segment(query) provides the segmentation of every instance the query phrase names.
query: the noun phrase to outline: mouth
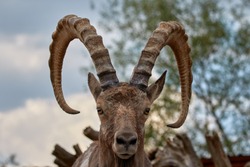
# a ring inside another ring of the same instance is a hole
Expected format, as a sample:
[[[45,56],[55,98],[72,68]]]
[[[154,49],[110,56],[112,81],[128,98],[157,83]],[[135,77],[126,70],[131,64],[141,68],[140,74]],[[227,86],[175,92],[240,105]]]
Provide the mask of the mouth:
[[[126,153],[122,154],[117,154],[118,157],[122,159],[128,159],[133,155]]]

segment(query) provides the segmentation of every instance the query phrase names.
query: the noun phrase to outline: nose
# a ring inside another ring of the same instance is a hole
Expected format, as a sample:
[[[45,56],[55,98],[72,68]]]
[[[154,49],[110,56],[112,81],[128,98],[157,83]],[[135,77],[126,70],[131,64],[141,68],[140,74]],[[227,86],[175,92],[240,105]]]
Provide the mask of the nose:
[[[137,140],[138,138],[136,133],[127,131],[121,131],[117,133],[116,136],[116,144],[122,146],[126,148],[127,151],[130,146],[135,146],[137,144]]]

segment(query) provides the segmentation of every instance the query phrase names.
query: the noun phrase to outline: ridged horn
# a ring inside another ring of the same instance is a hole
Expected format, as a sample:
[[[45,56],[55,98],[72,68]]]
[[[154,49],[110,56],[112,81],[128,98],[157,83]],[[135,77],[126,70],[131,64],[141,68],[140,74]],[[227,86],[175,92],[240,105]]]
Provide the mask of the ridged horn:
[[[183,27],[180,23],[173,21],[169,22],[161,22],[159,26],[153,33],[142,52],[141,56],[138,63],[134,69],[133,74],[130,81],[131,84],[136,85],[141,88],[146,89],[148,85],[148,81],[151,75],[152,68],[153,68],[156,60],[161,50],[164,46],[169,45],[173,51],[176,59],[180,78],[181,86],[181,94],[182,104],[181,113],[178,119],[175,123],[166,125],[173,128],[177,128],[181,126],[184,122],[188,113],[189,106],[191,95],[192,73],[191,69],[192,65],[191,59],[189,55],[190,51],[189,45],[187,43],[188,38]]]
[[[106,88],[109,86],[117,84],[119,82],[117,77],[116,72],[112,65],[109,55],[108,50],[104,47],[101,35],[100,37],[98,34],[97,36],[96,29],[90,24],[88,19],[78,17],[74,15],[68,15],[61,19],[58,23],[56,30],[52,36],[52,42],[50,46],[50,60],[49,58],[50,75],[51,81],[56,99],[61,108],[66,112],[70,114],[76,114],[80,112],[69,107],[64,98],[61,81],[62,73],[63,60],[68,46],[71,41],[77,38],[83,43],[89,52],[93,61],[102,87]]]

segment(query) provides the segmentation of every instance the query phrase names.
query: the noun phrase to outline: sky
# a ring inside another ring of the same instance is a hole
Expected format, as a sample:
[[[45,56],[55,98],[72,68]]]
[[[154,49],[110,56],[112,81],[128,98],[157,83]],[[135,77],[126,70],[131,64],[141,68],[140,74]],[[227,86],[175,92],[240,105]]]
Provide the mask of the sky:
[[[64,62],[63,73],[63,86],[65,97],[71,107],[81,111],[81,113],[73,116],[65,113],[60,109],[55,99],[49,77],[48,59],[50,55],[49,50],[49,46],[51,42],[51,36],[59,20],[66,15],[73,14],[90,19],[91,24],[95,26],[98,34],[103,35],[105,44],[105,33],[98,25],[99,12],[91,8],[90,0],[77,0],[73,1],[61,0],[10,0],[6,1],[0,0],[0,160],[6,158],[11,154],[16,154],[16,160],[21,165],[55,166],[53,163],[54,158],[51,153],[56,142],[73,153],[72,145],[79,143],[83,151],[87,146],[91,142],[82,135],[82,131],[85,127],[91,126],[98,130],[99,124],[98,116],[95,111],[95,105],[94,100],[86,89],[87,85],[87,77],[80,72],[80,68],[91,62],[89,56],[85,49],[79,41],[73,41],[70,45]],[[108,37],[106,39],[108,43]]]

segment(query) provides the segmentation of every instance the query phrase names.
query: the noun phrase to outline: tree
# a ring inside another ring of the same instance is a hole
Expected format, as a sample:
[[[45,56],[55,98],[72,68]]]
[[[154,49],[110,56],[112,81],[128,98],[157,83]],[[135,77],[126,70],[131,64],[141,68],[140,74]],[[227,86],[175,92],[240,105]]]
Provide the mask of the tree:
[[[193,86],[193,99],[189,116],[190,118],[183,128],[193,140],[198,151],[202,154],[207,153],[205,146],[205,139],[200,138],[206,131],[213,130],[219,132],[226,150],[228,154],[250,153],[247,141],[250,137],[250,132],[246,129],[250,129],[249,103],[250,91],[249,87],[250,83],[250,70],[249,66],[250,60],[250,43],[249,38],[250,32],[249,28],[250,22],[248,18],[250,3],[246,0],[241,0],[236,2],[229,0],[224,0],[219,2],[215,0],[206,0],[202,1],[190,0],[185,1],[179,0],[172,1],[170,0],[106,0],[102,7],[101,11],[102,19],[100,23],[107,33],[115,33],[116,35],[110,48],[112,59],[119,72],[123,74],[124,78],[128,78],[131,73],[131,66],[134,66],[138,59],[140,52],[145,45],[150,35],[160,21],[176,20],[181,22],[184,26],[189,36],[189,42],[192,49],[191,55],[193,60],[193,73],[194,77]],[[165,127],[167,121],[169,121],[178,115],[180,100],[179,96],[180,88],[174,57],[169,49],[165,48],[158,59],[155,72],[156,75],[161,73],[168,67],[168,75],[164,92],[162,96],[153,107],[152,115],[147,123],[146,136],[146,145],[164,145],[165,139],[175,132]]]

